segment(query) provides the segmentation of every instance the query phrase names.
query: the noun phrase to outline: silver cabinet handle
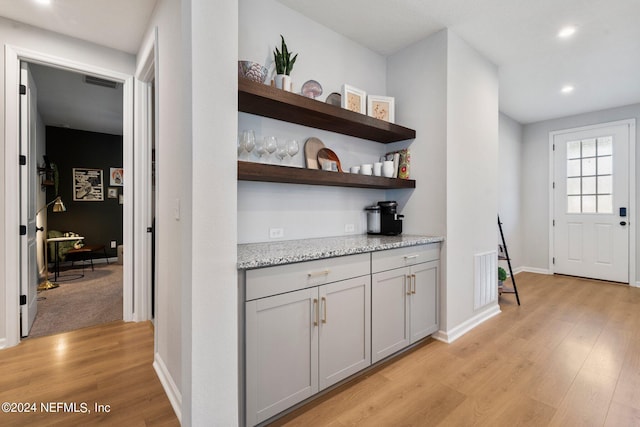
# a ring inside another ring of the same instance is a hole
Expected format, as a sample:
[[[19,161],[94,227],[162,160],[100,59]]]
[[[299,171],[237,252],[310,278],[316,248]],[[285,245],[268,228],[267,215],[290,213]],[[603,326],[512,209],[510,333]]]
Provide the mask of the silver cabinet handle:
[[[330,270],[328,269],[324,269],[326,270],[315,272],[310,272],[307,274],[308,278],[310,278],[320,276],[327,276],[330,272]]]
[[[404,256],[405,260],[408,260],[417,258],[420,256],[417,254],[412,255]]]
[[[416,294],[416,275],[414,274],[411,275],[413,283],[413,287],[412,294]]]

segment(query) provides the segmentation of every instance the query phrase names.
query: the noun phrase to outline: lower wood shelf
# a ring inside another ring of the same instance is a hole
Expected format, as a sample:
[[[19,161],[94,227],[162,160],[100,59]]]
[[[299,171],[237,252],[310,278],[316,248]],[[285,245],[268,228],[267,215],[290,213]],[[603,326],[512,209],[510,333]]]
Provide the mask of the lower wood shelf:
[[[300,168],[241,161],[238,161],[238,180],[314,185],[382,189],[416,188],[416,181],[412,180],[361,175],[346,173],[332,172],[312,169]]]

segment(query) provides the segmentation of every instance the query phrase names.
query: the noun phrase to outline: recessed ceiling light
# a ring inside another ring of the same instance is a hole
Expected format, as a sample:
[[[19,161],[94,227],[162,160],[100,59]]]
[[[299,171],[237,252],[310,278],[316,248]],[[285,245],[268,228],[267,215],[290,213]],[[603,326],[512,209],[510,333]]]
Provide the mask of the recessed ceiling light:
[[[568,26],[563,28],[558,32],[558,37],[561,38],[567,38],[571,36],[576,32],[576,28],[572,26]]]
[[[50,5],[52,1],[53,0],[33,0],[37,3],[41,5]]]
[[[566,94],[570,93],[574,91],[574,86],[570,85],[566,85],[562,87],[561,92],[565,94]]]

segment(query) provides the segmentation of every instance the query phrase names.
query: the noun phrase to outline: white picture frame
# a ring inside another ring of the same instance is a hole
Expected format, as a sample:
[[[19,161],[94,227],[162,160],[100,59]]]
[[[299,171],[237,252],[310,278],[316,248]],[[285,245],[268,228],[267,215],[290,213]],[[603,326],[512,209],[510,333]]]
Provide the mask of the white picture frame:
[[[367,115],[372,117],[392,123],[395,123],[395,97],[372,95],[367,96]]]
[[[73,178],[73,201],[104,201],[103,182],[103,170],[94,168],[72,168]]]
[[[366,114],[366,102],[367,96],[365,91],[359,89],[347,84],[343,84],[342,88],[341,97],[341,107],[348,110],[362,114]]]

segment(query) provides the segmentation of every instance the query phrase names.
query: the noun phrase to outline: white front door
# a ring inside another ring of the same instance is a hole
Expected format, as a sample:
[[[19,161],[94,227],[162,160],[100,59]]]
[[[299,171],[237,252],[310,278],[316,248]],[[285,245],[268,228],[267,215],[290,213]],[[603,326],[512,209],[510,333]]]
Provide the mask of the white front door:
[[[37,184],[37,161],[34,157],[36,153],[36,133],[37,97],[36,88],[26,62],[21,62],[20,77],[21,85],[25,86],[25,93],[20,95],[20,153],[27,163],[21,166],[20,175],[20,222],[25,228],[26,235],[21,236],[20,254],[21,262],[20,286],[21,290],[21,336],[27,336],[33,324],[37,311],[37,299],[38,277],[36,238],[36,206]]]
[[[554,155],[554,197],[553,260],[555,273],[619,282],[629,283],[629,268],[630,208],[629,202],[630,164],[633,160],[629,154],[630,132],[630,123],[619,123],[564,132],[553,133]]]

